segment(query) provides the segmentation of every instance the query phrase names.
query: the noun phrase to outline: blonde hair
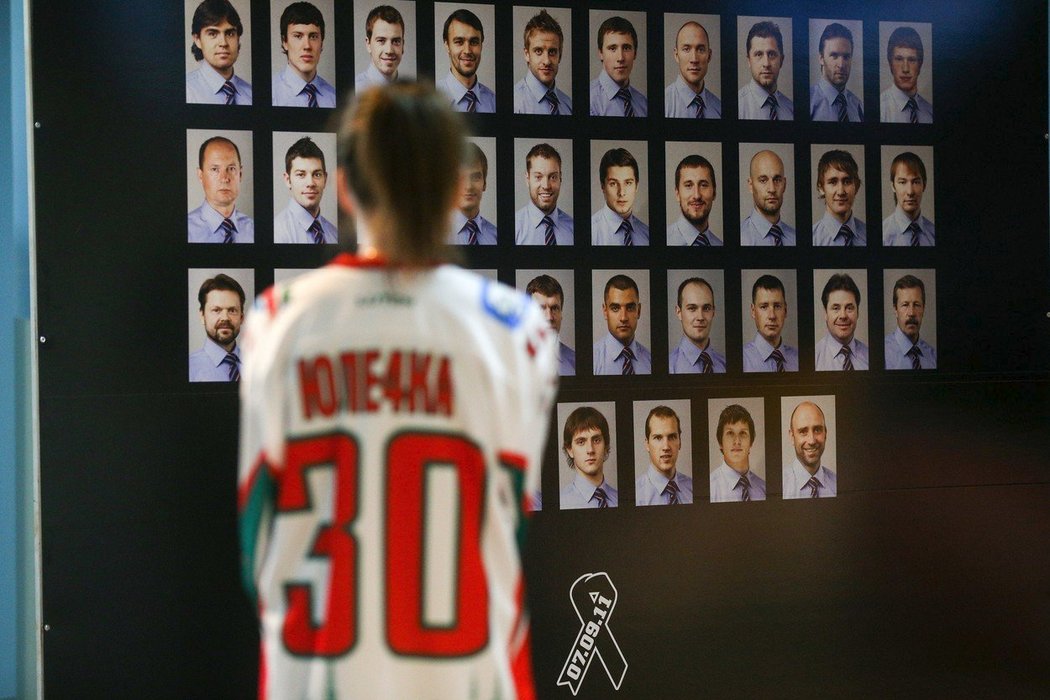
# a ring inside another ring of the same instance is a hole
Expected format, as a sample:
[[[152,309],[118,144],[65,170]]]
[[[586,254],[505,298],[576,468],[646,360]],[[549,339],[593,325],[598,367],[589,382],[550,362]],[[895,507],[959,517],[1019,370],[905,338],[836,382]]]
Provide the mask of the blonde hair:
[[[450,215],[458,189],[460,165],[466,146],[461,118],[433,88],[421,83],[398,83],[362,92],[349,106],[341,124],[339,162],[345,171],[348,184],[364,214],[370,219],[378,239],[388,243],[382,254],[392,263],[423,265],[449,258],[445,243]]]

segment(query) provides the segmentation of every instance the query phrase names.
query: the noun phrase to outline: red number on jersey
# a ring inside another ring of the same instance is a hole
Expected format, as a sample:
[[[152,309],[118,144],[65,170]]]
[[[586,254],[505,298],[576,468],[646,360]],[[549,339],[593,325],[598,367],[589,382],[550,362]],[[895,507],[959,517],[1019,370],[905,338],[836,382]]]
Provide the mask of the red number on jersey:
[[[401,433],[390,441],[387,454],[386,481],[386,634],[391,649],[400,654],[443,657],[470,655],[486,647],[488,640],[488,593],[480,549],[481,524],[483,516],[485,464],[477,445],[462,437],[419,433]],[[357,515],[359,454],[357,441],[349,435],[335,434],[292,441],[286,447],[286,463],[278,484],[277,514],[313,510],[312,498],[334,498],[332,521],[319,524],[309,556],[329,558],[329,581],[323,621],[316,625],[313,619],[313,588],[310,583],[291,582],[286,586],[287,610],[282,636],[285,647],[294,655],[333,657],[347,653],[356,641],[356,584],[357,544],[349,529]],[[456,564],[456,622],[448,627],[427,627],[423,618],[423,544],[424,486],[428,467],[437,464],[455,467],[459,495],[457,529],[459,546]],[[306,479],[311,469],[333,468],[332,494],[312,494]]]
[[[477,446],[464,438],[446,435],[405,433],[394,438],[388,447],[386,545],[387,635],[390,648],[398,654],[443,657],[469,655],[484,648],[488,640],[488,593],[480,548],[485,469],[484,459]],[[423,522],[426,470],[435,463],[455,467],[459,487],[458,530],[459,551],[456,572],[455,623],[448,627],[428,627],[423,620],[424,581]]]
[[[349,525],[357,515],[357,474],[359,455],[357,442],[350,435],[334,434],[288,443],[286,453],[286,466],[279,485],[277,500],[277,513],[307,510],[313,508],[307,482],[309,470],[323,467],[334,468],[333,485],[333,521],[319,525],[310,556],[330,558],[330,569],[324,621],[319,627],[313,623],[313,589],[309,583],[292,583],[286,586],[287,610],[282,637],[286,647],[292,654],[318,656],[338,656],[350,650],[355,642],[356,618],[354,602],[356,574],[356,543],[349,533]]]

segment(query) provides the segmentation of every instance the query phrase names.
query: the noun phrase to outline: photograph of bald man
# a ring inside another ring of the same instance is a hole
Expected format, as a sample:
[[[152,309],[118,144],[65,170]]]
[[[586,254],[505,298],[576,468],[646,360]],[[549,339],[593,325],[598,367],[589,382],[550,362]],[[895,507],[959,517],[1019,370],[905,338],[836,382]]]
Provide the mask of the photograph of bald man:
[[[741,222],[741,246],[795,246],[797,238],[796,229],[781,218],[781,211],[784,205],[786,192],[788,184],[783,161],[777,153],[771,150],[761,150],[751,158],[747,183],[748,190],[752,196],[754,208]]]

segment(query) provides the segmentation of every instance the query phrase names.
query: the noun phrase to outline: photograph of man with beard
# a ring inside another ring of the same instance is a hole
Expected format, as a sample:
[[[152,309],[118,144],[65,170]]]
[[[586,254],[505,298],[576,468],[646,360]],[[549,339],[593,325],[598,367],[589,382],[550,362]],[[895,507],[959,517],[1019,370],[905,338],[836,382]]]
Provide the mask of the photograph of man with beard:
[[[574,244],[574,223],[572,215],[572,141],[568,139],[553,139],[540,143],[527,139],[515,139],[515,233],[514,240],[516,245],[570,246]]]
[[[189,269],[188,274],[188,335],[190,352],[188,360],[188,378],[190,382],[236,382],[240,380],[241,348],[237,341],[244,319],[245,305],[254,299],[253,271],[249,269]]]
[[[810,84],[810,119],[819,122],[859,123],[864,121],[863,98],[863,36],[861,21],[810,19],[809,24],[811,57]]]
[[[745,186],[740,188],[740,207],[741,219],[740,240],[741,246],[795,246],[797,241],[797,231],[790,222],[795,220],[794,170],[793,144],[740,144],[740,177],[746,177]]]
[[[722,147],[721,143],[675,142],[666,142],[665,179],[667,186],[666,204],[667,220],[672,223],[667,227],[667,246],[678,246],[717,247],[723,245],[723,239],[718,233],[722,231],[723,217],[722,201],[718,198],[718,183],[722,160]]]

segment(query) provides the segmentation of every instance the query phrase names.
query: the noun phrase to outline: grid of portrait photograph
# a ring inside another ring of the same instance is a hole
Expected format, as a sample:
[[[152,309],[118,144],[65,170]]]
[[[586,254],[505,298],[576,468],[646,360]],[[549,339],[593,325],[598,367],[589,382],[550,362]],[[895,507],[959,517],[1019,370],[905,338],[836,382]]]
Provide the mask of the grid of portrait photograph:
[[[666,395],[647,408],[642,430],[621,424],[638,454],[620,461],[620,481],[606,463],[603,507],[616,506],[623,491],[636,503],[691,502],[702,448],[708,450],[710,485],[696,489],[700,501],[728,489],[741,500],[763,500],[772,476],[771,493],[787,493],[789,466],[827,470],[819,486],[797,485],[820,496],[836,494],[834,467],[795,445],[780,464],[751,448],[749,484],[728,483],[741,466],[724,453],[725,434],[763,446],[767,430],[760,398],[770,383],[792,376],[829,385],[828,395],[798,402],[789,412],[820,423],[833,449],[834,386],[862,376],[900,377],[937,370],[936,271],[943,244],[936,241],[932,23],[826,17],[738,15],[725,2],[696,13],[663,12],[657,7],[477,3],[185,0],[187,242],[194,262],[188,271],[188,375],[191,382],[230,382],[239,379],[241,321],[254,292],[329,260],[354,234],[327,186],[337,161],[336,109],[370,86],[408,80],[431,81],[463,115],[471,134],[462,162],[448,165],[463,185],[446,235],[467,266],[526,292],[540,306],[558,338],[562,399],[553,442],[561,465],[577,463],[567,429],[569,417],[601,439],[614,466],[615,405],[638,396]],[[654,492],[669,451],[686,454],[677,493]],[[582,471],[574,467],[558,474],[561,505],[578,501]],[[728,384],[753,383],[755,390],[720,406],[697,403]],[[702,436],[689,437],[700,415],[712,424]],[[775,430],[792,445],[791,417]],[[644,454],[654,430],[664,452]],[[716,429],[723,411],[730,430]]]

